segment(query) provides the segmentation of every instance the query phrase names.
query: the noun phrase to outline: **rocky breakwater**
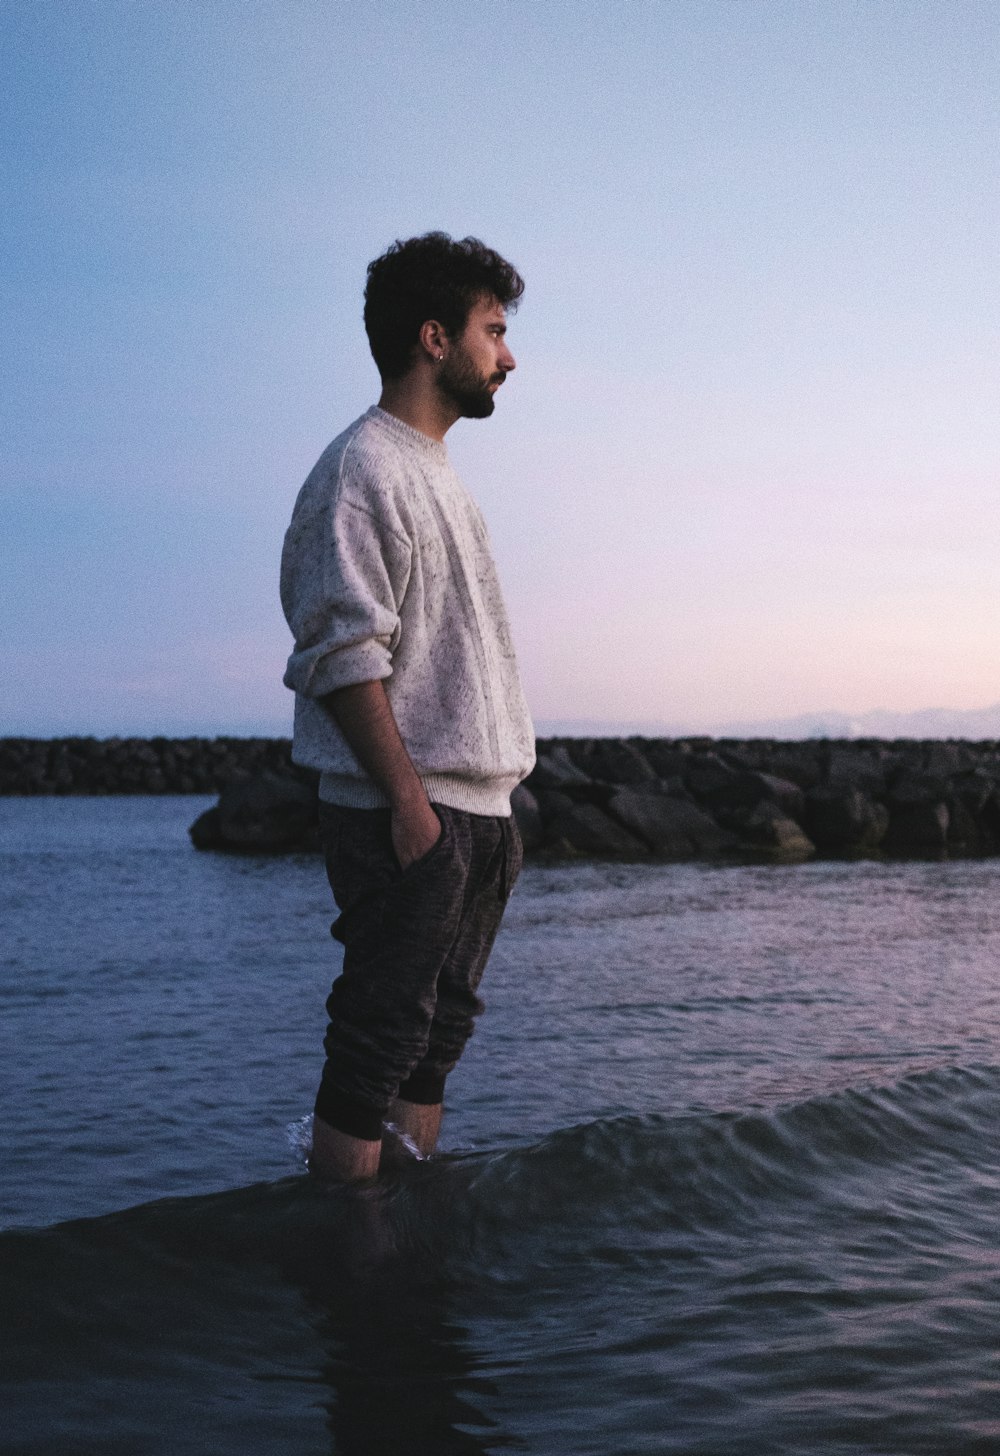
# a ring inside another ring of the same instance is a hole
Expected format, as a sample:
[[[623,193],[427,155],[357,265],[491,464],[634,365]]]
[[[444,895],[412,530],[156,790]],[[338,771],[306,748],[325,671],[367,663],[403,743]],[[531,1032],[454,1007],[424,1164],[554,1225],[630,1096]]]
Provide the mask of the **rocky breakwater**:
[[[111,795],[220,794],[219,803],[200,816],[190,830],[196,847],[260,853],[318,849],[317,776],[292,764],[290,739],[221,737],[217,738],[72,738],[49,740],[18,738],[0,739],[0,795],[63,796]]]
[[[951,741],[812,740],[801,742],[763,740],[657,739],[540,740],[537,768],[515,797],[520,821],[532,848],[546,854],[612,856],[631,859],[715,859],[787,863],[812,858],[939,858],[1000,855],[1000,743]]]
[[[792,863],[812,858],[937,858],[1000,855],[1000,743],[869,741],[670,740],[632,739],[539,739],[537,767],[512,800],[527,852],[537,857]],[[312,785],[271,772],[228,786],[217,805],[191,827],[198,847],[262,852],[315,846],[315,806]]]
[[[633,739],[539,739],[537,768],[512,801],[527,849],[534,856],[792,862],[812,857],[942,858],[1000,855],[1000,742],[949,741]],[[220,793],[219,801],[192,825],[192,839],[199,848],[265,853],[316,848],[316,777],[291,765],[289,740],[257,738],[175,739],[0,739],[0,795],[171,794]]]
[[[213,738],[114,738],[71,737],[58,739],[0,738],[0,795],[75,795],[216,793],[233,782],[266,773],[293,776],[300,774],[290,763],[290,739],[221,737]]]

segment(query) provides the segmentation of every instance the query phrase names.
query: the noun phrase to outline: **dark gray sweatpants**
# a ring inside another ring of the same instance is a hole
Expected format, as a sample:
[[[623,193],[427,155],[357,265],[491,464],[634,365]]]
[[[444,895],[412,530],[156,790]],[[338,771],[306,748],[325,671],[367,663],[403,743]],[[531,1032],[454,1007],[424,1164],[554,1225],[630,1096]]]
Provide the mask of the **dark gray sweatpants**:
[[[441,1102],[446,1078],[458,1061],[482,1007],[477,990],[508,899],[521,866],[521,845],[514,819],[481,816],[434,804],[443,832],[431,851],[401,871],[391,843],[389,811],[346,808],[320,803],[320,826],[329,879],[340,914],[331,931],[345,946],[343,972],[334,982],[327,1004],[329,1025],[324,1043],[326,1059],[315,1112],[333,1128],[359,1138],[378,1140],[390,1102],[396,1097],[421,1105]]]

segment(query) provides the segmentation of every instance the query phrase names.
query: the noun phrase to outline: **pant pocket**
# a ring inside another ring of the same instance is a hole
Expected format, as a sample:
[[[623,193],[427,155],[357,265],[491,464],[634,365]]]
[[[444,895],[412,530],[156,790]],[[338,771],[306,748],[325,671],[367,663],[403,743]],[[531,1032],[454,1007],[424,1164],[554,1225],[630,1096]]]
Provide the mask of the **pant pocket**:
[[[400,871],[401,877],[406,878],[415,875],[419,875],[422,870],[432,865],[450,850],[452,835],[452,829],[448,815],[441,805],[433,806],[440,823],[441,829],[438,837],[434,844],[422,855]]]
[[[501,877],[500,888],[501,899],[505,905],[509,899],[523,864],[523,846],[514,816],[502,821],[504,860]]]

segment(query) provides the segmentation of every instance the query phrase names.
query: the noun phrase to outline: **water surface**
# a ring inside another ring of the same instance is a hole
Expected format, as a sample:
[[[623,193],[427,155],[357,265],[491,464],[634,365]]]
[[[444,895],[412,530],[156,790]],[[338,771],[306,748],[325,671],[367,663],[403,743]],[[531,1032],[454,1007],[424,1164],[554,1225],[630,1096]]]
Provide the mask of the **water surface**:
[[[287,1132],[309,1112],[319,1064],[323,1001],[339,955],[322,867],[315,858],[237,859],[195,854],[184,829],[205,804],[193,798],[0,800],[0,1075],[6,1112],[0,1141],[0,1303],[5,1312],[2,1450],[25,1452],[480,1452],[891,1453],[1000,1451],[1000,1337],[996,1334],[1000,1086],[1000,866],[992,862],[919,865],[528,867],[518,888],[483,987],[488,1010],[450,1087],[441,1157],[402,1166],[367,1195],[321,1193],[304,1174]]]

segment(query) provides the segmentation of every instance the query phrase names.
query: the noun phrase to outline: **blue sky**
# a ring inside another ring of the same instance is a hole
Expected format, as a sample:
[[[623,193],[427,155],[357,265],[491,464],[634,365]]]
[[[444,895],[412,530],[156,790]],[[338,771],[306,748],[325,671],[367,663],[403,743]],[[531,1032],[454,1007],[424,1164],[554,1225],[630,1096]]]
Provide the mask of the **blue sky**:
[[[289,646],[275,587],[281,539],[296,491],[322,446],[378,394],[360,318],[365,265],[394,238],[437,227],[481,236],[520,266],[529,287],[509,334],[519,365],[489,422],[461,422],[448,437],[451,454],[486,513],[508,598],[529,698],[538,719],[664,724],[685,729],[826,709],[974,708],[999,699],[997,473],[1000,9],[963,0],[768,0],[344,3],[102,3],[0,3],[0,113],[3,147],[3,430],[0,439],[1,733],[287,732],[292,704],[279,679]]]

